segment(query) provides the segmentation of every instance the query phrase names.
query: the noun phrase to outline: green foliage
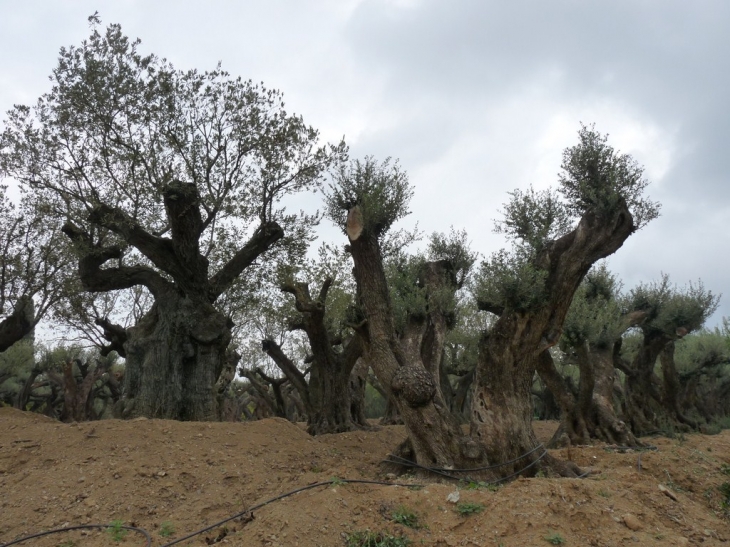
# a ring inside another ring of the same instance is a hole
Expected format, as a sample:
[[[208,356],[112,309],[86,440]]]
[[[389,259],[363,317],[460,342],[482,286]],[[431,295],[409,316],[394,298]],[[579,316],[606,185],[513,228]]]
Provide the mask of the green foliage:
[[[161,524],[159,532],[160,536],[165,537],[169,537],[174,534],[175,531],[172,522],[166,521]]]
[[[549,255],[546,250],[551,243],[570,231],[576,220],[587,214],[608,215],[615,213],[626,203],[634,218],[634,227],[638,229],[658,215],[659,206],[642,196],[648,182],[643,177],[643,169],[629,156],[616,153],[607,143],[607,137],[596,132],[593,127],[582,126],[579,132],[579,144],[565,150],[558,190],[537,191],[532,188],[525,192],[518,190],[510,193],[510,200],[504,205],[503,219],[496,223],[495,232],[504,234],[516,244],[511,251],[499,251],[483,262],[474,287],[474,294],[482,309],[498,312],[508,309],[522,312],[536,309],[545,303],[547,274],[545,261]]]
[[[478,490],[485,489],[491,492],[497,492],[501,486],[500,484],[489,483],[481,481],[472,481],[465,484],[464,488],[468,490]]]
[[[430,238],[427,250],[427,254],[428,260],[437,261],[447,261],[454,279],[454,283],[458,288],[462,287],[478,256],[476,253],[472,253],[469,247],[468,238],[465,230],[457,231],[452,227],[448,235],[440,233],[433,233]]]
[[[453,328],[447,332],[445,343],[444,365],[446,371],[450,374],[461,376],[473,370],[477,363],[479,341],[482,335],[492,324],[493,316],[479,312],[475,299],[470,295],[457,301],[455,313],[457,320]]]
[[[716,425],[722,430],[730,429],[730,415],[727,415],[723,416],[719,416],[715,418],[714,423]]]
[[[730,482],[725,482],[718,487],[718,488],[723,498],[722,502],[721,502],[723,509],[730,509]]]
[[[563,326],[563,344],[571,347],[575,347],[586,342],[596,348],[610,348],[622,333],[626,326],[622,320],[622,308],[618,299],[620,286],[615,276],[608,271],[605,264],[601,264],[590,271],[574,295],[571,306]]]
[[[332,486],[334,487],[338,486],[342,486],[346,484],[346,481],[343,480],[337,477],[331,477],[330,481]]]
[[[396,221],[409,215],[408,204],[414,192],[408,181],[407,175],[396,162],[391,163],[390,157],[380,164],[372,157],[367,157],[363,160],[353,160],[349,164],[343,163],[332,173],[333,181],[325,195],[325,215],[345,232],[348,211],[358,205],[362,215],[363,229],[378,237],[384,235]]]
[[[482,512],[485,508],[484,504],[479,503],[464,502],[456,504],[456,511],[460,516],[465,517]]]
[[[720,298],[705,288],[700,280],[695,284],[691,283],[681,289],[671,283],[668,275],[664,274],[660,281],[639,285],[630,291],[627,301],[627,310],[643,312],[646,318],[641,322],[642,329],[651,329],[660,331],[669,336],[680,338],[688,333],[699,329],[710,315],[717,309]]]
[[[424,257],[400,254],[390,258],[384,265],[389,288],[394,322],[397,331],[402,333],[411,318],[420,321],[425,320],[428,312],[428,302],[426,290],[419,282],[419,275],[424,263]]]
[[[38,207],[32,196],[25,194],[19,203],[13,202],[7,192],[7,186],[0,184],[0,321],[4,320],[6,315],[12,315],[23,320],[24,326],[33,327],[68,291],[75,269],[71,263],[67,238],[60,233],[60,224]],[[0,342],[0,351],[4,351],[18,339],[6,338]],[[3,142],[0,134],[0,159],[3,153]],[[0,180],[6,176],[0,163]],[[26,335],[32,339],[32,332]]]
[[[112,521],[107,529],[107,532],[113,541],[117,542],[122,541],[127,534],[128,531],[124,528],[124,523],[121,519]]]
[[[86,253],[92,244],[121,250],[125,266],[149,269],[167,279],[186,276],[186,272],[150,250],[149,242],[160,237],[165,241],[179,237],[170,230],[163,195],[192,183],[197,193],[201,227],[195,251],[205,258],[204,267],[214,273],[230,262],[256,228],[273,229],[269,222],[276,222],[286,233],[267,253],[267,257],[246,270],[243,281],[252,282],[255,270],[262,277],[271,264],[302,255],[311,239],[311,229],[319,220],[318,215],[290,214],[280,205],[282,199],[297,192],[318,190],[329,167],[347,158],[346,145],[320,146],[318,132],[299,117],[286,112],[282,93],[230,75],[219,66],[205,72],[176,70],[167,60],[143,53],[140,41],[127,38],[118,24],[100,30],[95,19],[90,37],[78,46],[63,48],[51,78],[52,88],[31,107],[18,106],[9,112],[0,140],[0,172],[14,178],[32,192],[49,219],[72,222],[82,239],[77,238],[77,252]],[[219,288],[236,292],[236,298],[215,302],[220,308],[233,307],[251,295],[242,284],[227,280]],[[150,277],[135,280],[149,286]]]
[[[0,392],[6,400],[14,396],[27,378],[34,364],[34,344],[32,339],[26,339],[18,342],[0,354],[0,377],[8,377],[5,381],[0,384]]]
[[[730,337],[719,329],[719,327],[712,330],[702,329],[685,337],[675,343],[675,360],[678,371],[685,373],[703,370],[712,374],[718,380],[727,375],[726,365],[730,364]]]
[[[392,521],[405,526],[416,529],[420,527],[419,518],[415,513],[404,506],[400,506],[395,510],[394,510],[391,516]]]
[[[552,532],[547,535],[546,535],[544,539],[549,543],[553,545],[561,545],[566,542],[565,541],[563,537],[558,533],[554,532]]]
[[[649,182],[643,178],[644,169],[631,156],[617,152],[607,142],[608,135],[603,135],[596,131],[594,126],[582,126],[578,133],[580,142],[564,151],[561,167],[563,171],[559,176],[559,191],[567,201],[567,208],[573,215],[580,216],[590,211],[600,214],[609,214],[620,206],[621,202],[625,202],[633,216],[635,229],[639,229],[658,216],[660,205],[643,197],[643,193]]]
[[[367,530],[363,531],[357,531],[347,535],[346,542],[346,547],[407,547],[412,544],[411,540],[405,536],[394,536],[386,532],[373,532]]]
[[[531,187],[525,192],[518,189],[508,193],[511,199],[504,205],[503,220],[497,221],[494,232],[504,234],[510,239],[516,240],[536,251],[541,250],[547,242],[563,235],[571,229],[572,220],[566,206],[560,199],[559,195],[553,190],[536,191]]]
[[[512,309],[519,311],[528,311],[538,307],[545,302],[545,283],[547,275],[546,271],[535,266],[530,255],[519,248],[512,252],[501,250],[495,253],[488,259],[483,261],[479,271],[476,275],[472,290],[479,307],[486,310]]]

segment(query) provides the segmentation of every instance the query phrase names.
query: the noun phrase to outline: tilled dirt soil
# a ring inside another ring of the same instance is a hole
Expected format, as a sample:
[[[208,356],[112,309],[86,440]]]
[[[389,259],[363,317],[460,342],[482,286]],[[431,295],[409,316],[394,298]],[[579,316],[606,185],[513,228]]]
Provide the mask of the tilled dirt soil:
[[[329,484],[309,489],[254,510],[254,519],[236,519],[175,545],[316,546],[346,546],[346,537],[367,531],[411,539],[413,546],[514,546],[727,545],[730,538],[730,518],[720,486],[730,482],[730,430],[715,436],[691,435],[678,439],[647,439],[659,449],[646,452],[621,452],[603,445],[567,449],[551,452],[595,472],[585,479],[534,478],[517,480],[498,488],[476,488],[430,480],[422,489],[369,484],[342,484],[340,479],[391,481],[378,463],[404,438],[403,427],[391,426],[372,431],[310,437],[301,427],[278,418],[248,423],[183,423],[157,420],[105,421],[65,425],[37,415],[0,407],[0,545],[44,530],[78,525],[116,523],[116,529],[80,530],[29,540],[20,545],[73,547],[114,545],[146,546],[145,536],[118,528],[123,524],[148,530],[153,546],[160,547],[281,494],[315,483],[336,480]],[[557,424],[537,421],[534,425],[539,438],[547,441]],[[417,516],[416,529],[393,521],[394,514],[405,520]],[[476,512],[462,517],[456,509],[467,507]],[[400,478],[401,483],[424,483],[423,479]],[[446,499],[458,491],[458,504]]]

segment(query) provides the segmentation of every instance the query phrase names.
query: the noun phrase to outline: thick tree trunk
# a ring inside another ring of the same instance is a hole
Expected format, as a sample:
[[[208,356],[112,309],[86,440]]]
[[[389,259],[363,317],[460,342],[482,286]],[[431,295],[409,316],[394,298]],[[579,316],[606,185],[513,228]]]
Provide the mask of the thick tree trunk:
[[[626,204],[622,203],[617,210],[607,217],[589,212],[582,217],[576,229],[557,240],[552,241],[537,255],[535,265],[546,271],[544,303],[529,310],[504,309],[490,331],[482,340],[475,376],[471,418],[471,435],[486,445],[489,460],[496,463],[518,460],[500,469],[499,473],[504,476],[517,472],[533,473],[537,467],[534,463],[540,452],[534,450],[538,443],[531,426],[532,412],[531,385],[540,355],[559,340],[565,318],[574,294],[583,278],[594,263],[616,251],[634,230],[633,220]],[[562,475],[575,476],[578,469],[547,457],[545,459],[554,470]],[[484,309],[493,309],[499,306],[492,303],[480,303]]]
[[[661,382],[654,371],[657,360],[667,345],[671,343],[672,339],[664,333],[653,329],[645,329],[641,347],[630,366],[624,370],[626,374],[625,385],[626,399],[625,403],[627,418],[635,435],[640,435],[664,430],[667,428],[681,425],[665,406],[662,395]]]
[[[367,324],[366,357],[379,381],[397,406],[407,431],[411,454],[420,465],[426,466],[467,468],[484,461],[482,449],[462,433],[458,424],[444,404],[439,385],[438,376],[434,374],[434,356],[440,357],[441,349],[435,349],[442,337],[433,338],[434,344],[427,352],[421,352],[421,342],[425,337],[423,333],[413,338],[406,337],[405,344],[397,338],[394,325],[388,287],[383,268],[379,245],[377,237],[366,230],[352,237],[350,249],[355,263],[354,272]]]
[[[621,348],[617,343],[611,348],[594,349],[591,353],[595,377],[595,384],[593,392],[593,402],[595,417],[595,437],[607,443],[625,446],[642,446],[625,422],[619,418],[614,401],[614,393],[617,380],[614,364],[615,360],[615,353]]]
[[[545,350],[540,356],[537,362],[537,371],[546,386],[546,390],[550,392],[560,408],[560,424],[547,446],[553,448],[565,446],[587,444],[591,441],[587,421],[587,416],[581,412],[582,408],[555,366],[549,350]],[[583,367],[581,367],[581,382],[583,381],[582,372]]]
[[[312,412],[308,419],[308,432],[313,435],[328,433],[337,433],[352,430],[350,388],[350,370],[340,366],[328,367],[313,367],[310,372],[309,389],[310,404],[312,405]]]
[[[126,357],[124,397],[121,401],[123,417],[144,416],[150,418],[201,421],[211,421],[217,419],[215,386],[226,360],[226,349],[230,341],[231,335],[227,318],[204,299],[193,300],[172,292],[159,296],[151,310],[133,327],[127,330],[127,339],[124,345]]]
[[[663,405],[667,412],[678,422],[686,425],[695,430],[699,428],[699,423],[685,416],[681,409],[680,402],[680,392],[681,388],[679,375],[677,371],[674,359],[675,343],[672,341],[665,346],[660,355],[660,360],[662,369],[663,383],[663,392],[662,397]]]
[[[216,385],[226,360],[226,350],[231,338],[229,320],[212,305],[250,265],[285,234],[276,222],[262,222],[247,242],[213,275],[209,275],[209,259],[200,252],[200,238],[207,226],[201,215],[201,200],[195,184],[173,180],[162,189],[170,238],[150,233],[122,210],[102,204],[91,210],[88,219],[91,223],[112,231],[129,246],[133,246],[154,265],[122,265],[123,247],[119,245],[104,247],[97,243],[91,234],[69,221],[61,229],[80,250],[79,275],[85,289],[91,292],[106,292],[141,285],[147,288],[155,299],[155,304],[137,325],[123,332],[103,318],[98,321],[111,345],[101,349],[106,353],[120,347],[126,359],[125,394],[114,414],[121,417],[139,416],[183,420],[215,420],[218,415],[216,407]],[[119,266],[108,265],[110,260],[118,260]]]
[[[27,379],[18,393],[14,405],[16,409],[25,410],[30,398],[35,380],[42,372],[41,368],[36,364],[32,368]]]
[[[368,362],[364,358],[359,358],[350,375],[349,381],[350,401],[350,417],[353,424],[361,428],[368,428],[370,427],[367,421],[365,411],[365,397],[367,382],[369,366]]]
[[[618,418],[613,405],[613,393],[615,377],[612,350],[606,348],[600,349],[587,345],[577,352],[580,374],[578,399],[574,396],[555,367],[552,359],[547,351],[542,354],[538,362],[538,372],[558,403],[561,409],[561,424],[548,445],[551,448],[570,445],[588,444],[595,439],[611,444],[626,446],[641,446],[623,421]]]
[[[328,331],[325,321],[325,313],[327,294],[333,282],[333,278],[327,278],[323,283],[317,298],[312,298],[307,283],[284,283],[280,289],[294,296],[296,308],[302,316],[289,327],[293,330],[304,330],[307,335],[312,355],[310,363],[308,381],[304,375],[273,340],[263,340],[262,348],[272,359],[296,389],[303,404],[308,426],[308,432],[313,435],[349,431],[355,428],[352,416],[350,390],[351,373],[363,351],[360,334],[356,334],[342,343],[343,349],[340,353],[333,350],[333,341],[337,338]]]
[[[538,347],[540,340],[525,340],[525,333],[543,331],[535,323],[531,315],[516,312],[501,317],[490,332],[484,336],[480,344],[479,360],[476,371],[473,392],[470,429],[471,435],[485,445],[489,461],[495,464],[512,462],[499,468],[498,473],[502,476],[523,472],[533,475],[539,468],[535,463],[543,452],[534,450],[539,444],[531,425],[533,413],[531,391],[533,377],[537,364],[534,348]]]

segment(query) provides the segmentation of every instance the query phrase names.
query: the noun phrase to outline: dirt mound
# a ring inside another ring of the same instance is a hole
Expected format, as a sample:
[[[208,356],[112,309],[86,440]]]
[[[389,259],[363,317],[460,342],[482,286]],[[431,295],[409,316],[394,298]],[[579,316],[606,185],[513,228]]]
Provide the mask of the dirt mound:
[[[378,464],[405,435],[399,426],[312,438],[300,426],[278,419],[246,423],[185,423],[156,420],[106,421],[64,425],[40,416],[11,409],[0,409],[0,543],[55,527],[117,522],[117,529],[69,532],[22,543],[35,546],[146,545],[143,536],[118,528],[123,524],[145,528],[153,538],[152,545],[161,546],[283,493],[312,484],[336,479],[387,480]],[[720,486],[730,481],[730,430],[715,436],[691,435],[681,439],[649,439],[658,450],[638,452],[598,446],[565,449],[553,452],[596,472],[581,480],[543,478],[521,479],[498,488],[429,482],[422,488],[339,482],[312,488],[257,509],[252,520],[235,520],[180,544],[195,545],[224,544],[254,546],[345,546],[345,537],[366,531],[409,537],[415,545],[460,546],[592,545],[597,546],[644,545],[726,545],[730,535],[730,523]],[[557,424],[535,423],[539,438],[547,440]],[[458,491],[458,504],[448,500]],[[424,482],[404,478],[403,483]]]

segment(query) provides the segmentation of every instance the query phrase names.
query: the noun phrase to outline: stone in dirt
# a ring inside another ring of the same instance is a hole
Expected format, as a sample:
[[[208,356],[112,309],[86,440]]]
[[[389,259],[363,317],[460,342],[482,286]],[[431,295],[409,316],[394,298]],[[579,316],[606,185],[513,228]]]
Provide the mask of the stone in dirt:
[[[633,531],[639,531],[643,526],[638,518],[631,514],[625,514],[623,517],[623,521],[627,528]]]

